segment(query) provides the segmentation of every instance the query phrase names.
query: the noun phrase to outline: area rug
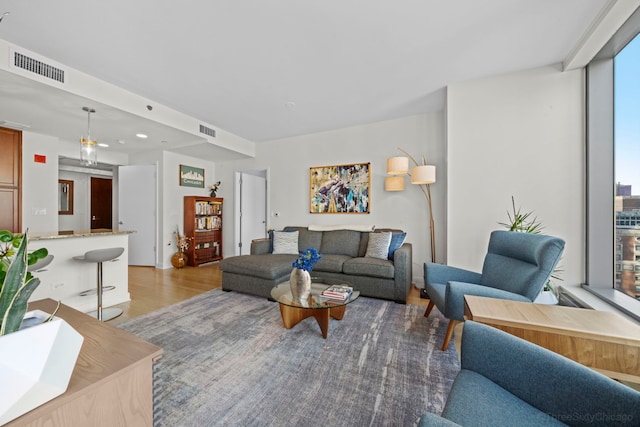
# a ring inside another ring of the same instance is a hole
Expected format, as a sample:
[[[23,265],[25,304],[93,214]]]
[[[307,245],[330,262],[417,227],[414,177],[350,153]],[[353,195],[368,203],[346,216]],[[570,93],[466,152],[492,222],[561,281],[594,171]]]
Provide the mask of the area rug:
[[[348,305],[343,321],[331,320],[328,337],[324,339],[314,318],[307,318],[288,331],[283,327],[278,304],[263,298],[216,289],[188,300],[130,320],[117,326],[165,349],[157,369],[158,426],[413,426],[425,411],[440,413],[459,367],[458,357],[453,343],[447,351],[440,350],[447,322],[435,309],[428,319],[423,317],[424,307],[362,297]]]

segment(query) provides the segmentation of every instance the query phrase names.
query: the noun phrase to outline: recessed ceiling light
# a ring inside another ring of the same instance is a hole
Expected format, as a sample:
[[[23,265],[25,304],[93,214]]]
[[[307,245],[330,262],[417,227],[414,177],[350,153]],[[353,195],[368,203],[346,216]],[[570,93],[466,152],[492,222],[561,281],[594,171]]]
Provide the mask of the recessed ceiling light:
[[[105,143],[98,143],[97,145],[101,147],[109,147],[109,145]]]
[[[136,137],[143,139],[145,139],[149,137],[146,134],[138,133],[137,132]]]

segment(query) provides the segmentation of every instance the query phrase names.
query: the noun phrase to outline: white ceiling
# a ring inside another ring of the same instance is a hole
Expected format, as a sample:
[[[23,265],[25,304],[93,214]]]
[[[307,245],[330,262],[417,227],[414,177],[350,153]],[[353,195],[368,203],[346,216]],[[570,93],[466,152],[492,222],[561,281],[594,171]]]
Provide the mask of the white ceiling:
[[[457,82],[562,62],[566,59],[610,0],[287,0],[255,1],[185,0],[111,0],[0,0],[0,13],[11,12],[0,24],[0,38],[242,137],[257,142],[351,126],[443,109],[444,87]],[[86,128],[86,116],[80,108],[92,102],[29,82],[0,71],[0,119],[29,124],[34,131],[77,140]],[[134,151],[153,146],[179,146],[193,140],[193,136],[106,106],[92,104],[98,111],[92,118],[92,136],[108,135],[109,141],[127,140],[120,148]],[[158,133],[145,144],[130,139],[131,134],[146,125]]]

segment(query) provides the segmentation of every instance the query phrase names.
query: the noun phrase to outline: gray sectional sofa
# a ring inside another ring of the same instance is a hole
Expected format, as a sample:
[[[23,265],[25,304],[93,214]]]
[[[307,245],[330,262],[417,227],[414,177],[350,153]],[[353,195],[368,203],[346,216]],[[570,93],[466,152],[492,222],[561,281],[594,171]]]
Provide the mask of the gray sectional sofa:
[[[311,247],[317,249],[322,256],[321,260],[314,266],[311,276],[315,277],[342,280],[349,283],[364,296],[393,300],[399,303],[406,303],[412,280],[412,247],[410,243],[404,243],[385,259],[365,257],[368,245],[370,232],[365,232],[346,229],[326,231],[314,231],[304,227],[285,227],[284,231],[298,231],[298,251],[302,252]],[[219,267],[222,272],[222,289],[226,291],[237,291],[269,298],[271,289],[276,285],[289,279],[293,261],[298,255],[273,253],[273,239],[259,239],[252,241],[250,255],[231,256],[220,261]],[[396,242],[405,235],[401,230],[381,229],[374,232],[391,231]]]

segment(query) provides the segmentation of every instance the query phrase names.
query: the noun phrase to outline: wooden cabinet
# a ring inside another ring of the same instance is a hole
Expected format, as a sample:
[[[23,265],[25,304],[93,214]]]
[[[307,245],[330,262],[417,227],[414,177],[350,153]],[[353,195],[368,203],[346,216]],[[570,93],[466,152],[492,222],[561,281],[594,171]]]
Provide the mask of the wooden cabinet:
[[[21,224],[21,149],[22,145],[21,132],[12,129],[0,128],[0,167],[0,229],[7,229],[15,233],[22,233]]]
[[[223,198],[191,196],[184,196],[184,232],[186,237],[190,239],[188,248],[185,252],[188,257],[188,265],[194,266],[222,259],[222,226]]]
[[[152,427],[154,423],[154,406],[160,403],[154,395],[154,377],[156,362],[162,356],[162,349],[135,336],[73,309],[63,304],[56,314],[83,336],[84,341],[66,391],[59,396],[8,423],[4,427],[83,427],[88,426],[97,427],[130,426]],[[47,299],[29,303],[29,310],[39,309],[51,314],[56,308],[57,302],[51,299]]]

